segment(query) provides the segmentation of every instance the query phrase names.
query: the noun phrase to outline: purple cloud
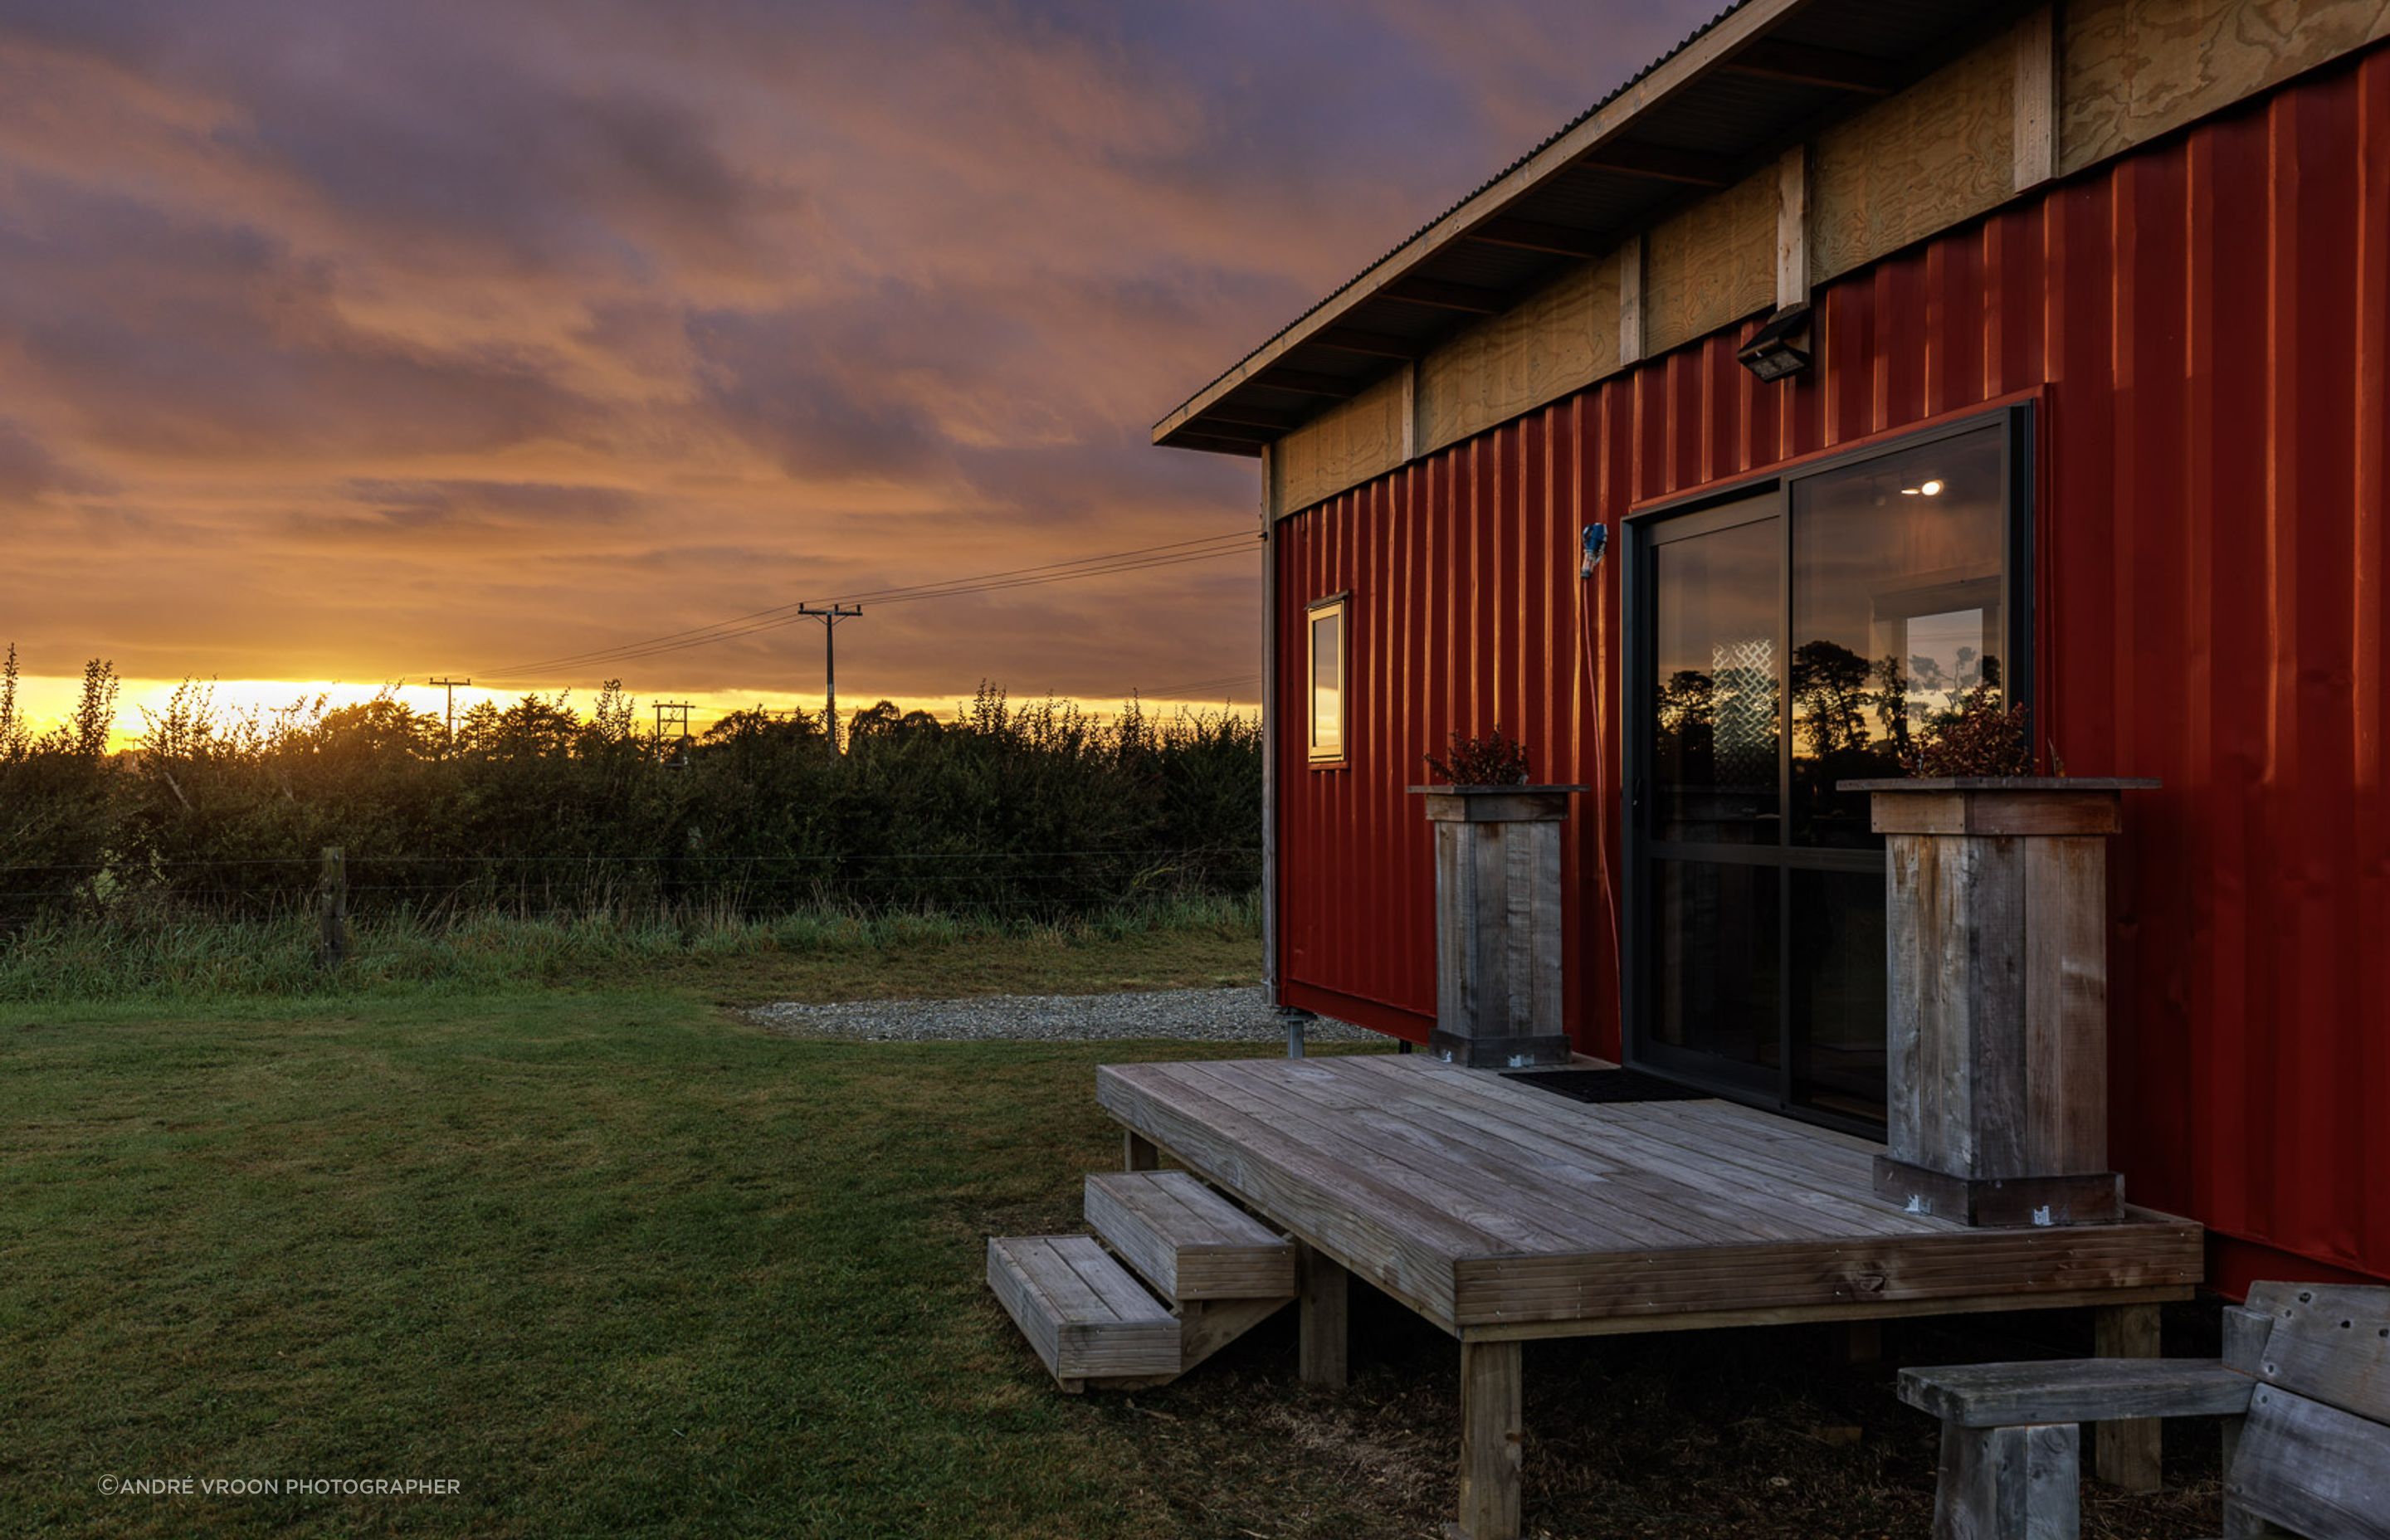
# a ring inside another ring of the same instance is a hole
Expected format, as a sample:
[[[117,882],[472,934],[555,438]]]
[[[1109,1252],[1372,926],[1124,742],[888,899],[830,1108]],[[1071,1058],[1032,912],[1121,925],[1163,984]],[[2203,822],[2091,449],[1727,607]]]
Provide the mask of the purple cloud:
[[[0,614],[34,671],[65,673],[99,649],[131,672],[381,678],[592,648],[810,595],[917,582],[1252,527],[1251,465],[1149,448],[1149,422],[1315,298],[1706,18],[1690,0],[1536,0],[1495,10],[1398,0],[1166,6],[1055,0],[831,5],[418,4],[19,0],[0,30],[0,494],[16,549],[0,571]],[[840,641],[850,690],[915,696],[964,692],[979,677],[1087,695],[1236,672],[1254,656],[1256,567],[1243,559],[886,610]],[[624,666],[644,690],[789,688],[815,644],[790,631]]]

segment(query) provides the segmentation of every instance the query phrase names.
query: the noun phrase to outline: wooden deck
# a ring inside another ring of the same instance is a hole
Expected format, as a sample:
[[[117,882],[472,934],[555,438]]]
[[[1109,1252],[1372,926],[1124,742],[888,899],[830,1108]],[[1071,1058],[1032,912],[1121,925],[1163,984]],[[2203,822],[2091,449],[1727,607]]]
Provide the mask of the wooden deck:
[[[1516,1540],[1521,1525],[1524,1339],[2033,1308],[2093,1306],[2097,1352],[2110,1357],[2156,1356],[2159,1303],[2189,1297],[2204,1271],[2202,1229],[2189,1221],[2128,1207],[2123,1223],[2034,1228],[1978,1228],[1893,1208],[1874,1194],[1874,1144],[1715,1099],[1592,1105],[1423,1056],[1363,1056],[1102,1066],[1098,1098],[1126,1128],[1126,1164],[1148,1169],[1163,1152],[1293,1238],[1301,1319],[1299,1366],[1305,1381],[1336,1388],[1346,1379],[1345,1279],[1359,1275],[1459,1339],[1461,1404],[1458,1518],[1447,1532],[1467,1540]],[[2153,1489],[2159,1477],[2157,1423],[2130,1419],[2103,1425],[2097,1447],[2100,1474],[2130,1489]]]
[[[1099,1070],[1099,1101],[1126,1127],[1309,1246],[1466,1341],[2071,1305],[2113,1305],[2186,1298],[2204,1274],[2202,1228],[2188,1220],[2131,1209],[2123,1224],[1994,1230],[1896,1211],[1872,1195],[1872,1143],[1715,1099],[1591,1105],[1420,1056],[1364,1056],[1105,1066]]]

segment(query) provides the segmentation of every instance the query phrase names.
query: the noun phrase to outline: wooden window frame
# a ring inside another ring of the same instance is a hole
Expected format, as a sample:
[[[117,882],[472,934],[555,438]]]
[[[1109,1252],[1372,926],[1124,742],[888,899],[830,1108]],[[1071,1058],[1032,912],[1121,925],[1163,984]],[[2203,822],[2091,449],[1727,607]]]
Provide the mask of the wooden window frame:
[[[1353,638],[1349,589],[1311,600],[1304,608],[1304,691],[1307,766],[1317,771],[1349,767]],[[1336,748],[1323,751],[1317,740],[1317,626],[1330,612],[1336,621],[1338,644]]]

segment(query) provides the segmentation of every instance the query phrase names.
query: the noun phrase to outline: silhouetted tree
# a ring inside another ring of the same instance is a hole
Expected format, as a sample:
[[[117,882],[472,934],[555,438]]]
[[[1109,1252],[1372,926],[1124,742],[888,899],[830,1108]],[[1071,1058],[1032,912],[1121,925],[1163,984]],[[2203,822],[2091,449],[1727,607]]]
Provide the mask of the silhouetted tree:
[[[1803,644],[1793,650],[1790,676],[1795,724],[1811,754],[1822,758],[1866,749],[1868,741],[1867,709],[1872,701],[1868,688],[1871,670],[1865,657],[1834,641],[1821,637]]]
[[[207,685],[190,681],[149,712],[129,754],[106,753],[116,684],[106,663],[93,664],[81,711],[38,740],[26,732],[9,670],[0,666],[0,925],[65,904],[171,903],[263,913],[305,902],[326,843],[347,851],[353,907],[546,908],[703,899],[757,911],[825,898],[868,906],[988,905],[1009,912],[1069,913],[1166,888],[1246,892],[1258,879],[1260,730],[1253,721],[1223,713],[1156,720],[1138,710],[1108,724],[1058,700],[1015,704],[987,686],[950,721],[882,702],[855,714],[848,753],[829,756],[818,713],[735,711],[700,735],[678,764],[658,763],[628,694],[609,683],[584,716],[561,695],[479,703],[461,713],[453,753],[443,721],[387,698],[330,710],[319,699],[259,712],[219,710]]]

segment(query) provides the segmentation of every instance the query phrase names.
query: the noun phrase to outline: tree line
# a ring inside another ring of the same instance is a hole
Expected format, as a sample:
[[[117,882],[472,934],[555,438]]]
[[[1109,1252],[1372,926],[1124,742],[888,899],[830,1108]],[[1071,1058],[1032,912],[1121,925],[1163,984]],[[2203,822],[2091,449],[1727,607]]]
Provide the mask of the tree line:
[[[825,904],[870,910],[961,908],[1060,917],[1163,895],[1249,892],[1259,880],[1261,751],[1258,724],[1232,712],[1095,718],[1066,701],[1015,702],[987,685],[950,720],[880,703],[853,714],[835,751],[821,713],[736,711],[694,738],[658,742],[618,682],[606,685],[585,712],[559,694],[475,705],[456,728],[390,696],[340,708],[303,701],[276,712],[220,711],[204,683],[184,684],[122,752],[109,748],[119,686],[106,661],[88,666],[77,709],[48,732],[33,733],[19,706],[14,649],[0,667],[0,922],[19,924],[45,913],[279,913],[312,900],[324,847],[342,849],[352,911],[575,913],[692,906],[747,915]]]

